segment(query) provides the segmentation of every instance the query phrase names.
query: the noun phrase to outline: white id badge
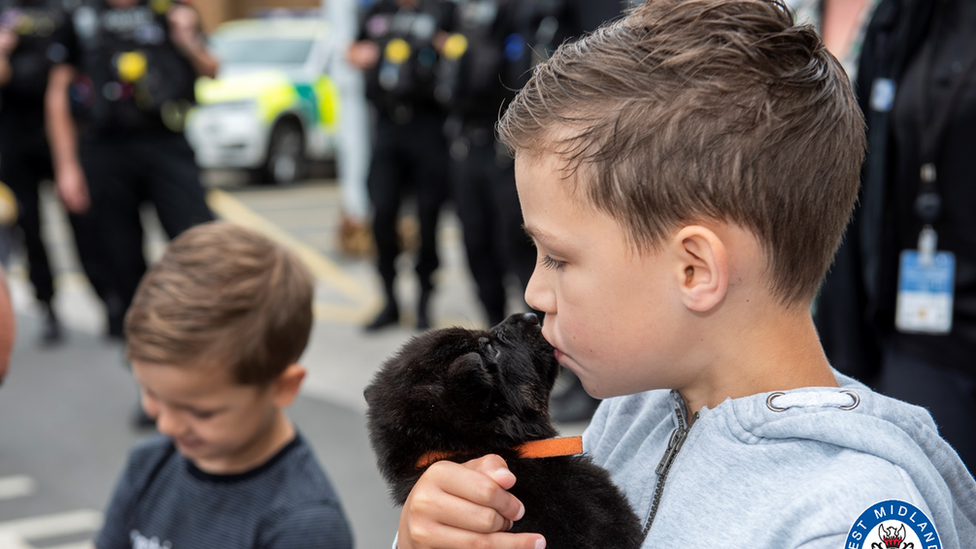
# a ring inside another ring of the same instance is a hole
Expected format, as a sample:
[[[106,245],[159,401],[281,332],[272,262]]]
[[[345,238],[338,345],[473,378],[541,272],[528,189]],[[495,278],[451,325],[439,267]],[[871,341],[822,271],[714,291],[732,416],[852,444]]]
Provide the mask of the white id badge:
[[[951,330],[952,322],[955,256],[950,252],[939,252],[932,254],[930,261],[922,261],[922,254],[914,250],[903,250],[900,255],[895,325],[898,331],[905,333],[946,334]]]

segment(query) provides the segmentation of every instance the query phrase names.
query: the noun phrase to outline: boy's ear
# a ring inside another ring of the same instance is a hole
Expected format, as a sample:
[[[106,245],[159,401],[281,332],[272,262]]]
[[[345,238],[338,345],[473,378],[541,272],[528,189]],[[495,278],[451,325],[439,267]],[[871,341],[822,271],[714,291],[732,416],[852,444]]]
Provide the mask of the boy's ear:
[[[678,279],[683,305],[696,312],[707,312],[719,304],[724,298],[728,290],[729,268],[726,246],[719,236],[711,230],[702,226],[694,225],[684,227],[676,235],[673,241],[678,258],[677,267],[675,275]]]
[[[273,388],[274,392],[274,401],[276,406],[283,408],[290,406],[296,398],[303,380],[306,375],[306,371],[304,367],[298,364],[290,364],[274,382]]]

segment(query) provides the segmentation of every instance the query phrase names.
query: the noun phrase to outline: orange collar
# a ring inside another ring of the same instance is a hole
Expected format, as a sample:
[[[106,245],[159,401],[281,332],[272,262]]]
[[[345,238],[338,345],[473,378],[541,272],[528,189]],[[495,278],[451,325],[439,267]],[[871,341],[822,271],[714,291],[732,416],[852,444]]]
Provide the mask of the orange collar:
[[[583,453],[582,436],[573,436],[539,440],[526,442],[514,448],[521,458],[542,458],[577,455]],[[417,464],[417,468],[424,468],[438,461],[450,458],[452,454],[436,451],[431,451],[422,455]]]

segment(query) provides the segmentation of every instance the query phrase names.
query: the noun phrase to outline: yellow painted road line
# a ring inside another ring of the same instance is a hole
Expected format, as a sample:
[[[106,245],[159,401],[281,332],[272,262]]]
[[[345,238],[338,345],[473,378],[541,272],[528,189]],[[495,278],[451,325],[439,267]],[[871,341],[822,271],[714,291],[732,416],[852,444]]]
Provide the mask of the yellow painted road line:
[[[374,314],[380,305],[379,295],[348,274],[327,257],[254,211],[228,193],[218,189],[212,189],[208,191],[207,201],[212,210],[226,220],[237,223],[255,230],[295,251],[318,280],[332,288],[354,303],[355,306],[319,303],[315,305],[316,319],[340,322],[360,323]]]
[[[24,540],[30,540],[58,537],[78,533],[95,532],[101,528],[103,521],[103,516],[101,512],[86,509],[75,511],[43,516],[0,522],[0,539],[20,538]]]

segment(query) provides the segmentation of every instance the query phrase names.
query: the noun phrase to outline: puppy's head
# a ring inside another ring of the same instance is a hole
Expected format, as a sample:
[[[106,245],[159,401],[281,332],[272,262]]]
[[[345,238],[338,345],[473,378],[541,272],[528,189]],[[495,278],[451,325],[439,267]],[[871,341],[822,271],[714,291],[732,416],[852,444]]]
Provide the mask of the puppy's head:
[[[417,464],[427,452],[436,452],[461,460],[510,449],[526,441],[553,437],[557,434],[549,419],[548,402],[559,368],[551,347],[542,336],[538,320],[533,313],[513,315],[489,331],[452,328],[425,332],[407,343],[385,363],[365,392],[368,407],[367,420],[371,443],[377,457],[379,468],[390,485],[396,502],[401,505],[424,469]]]

